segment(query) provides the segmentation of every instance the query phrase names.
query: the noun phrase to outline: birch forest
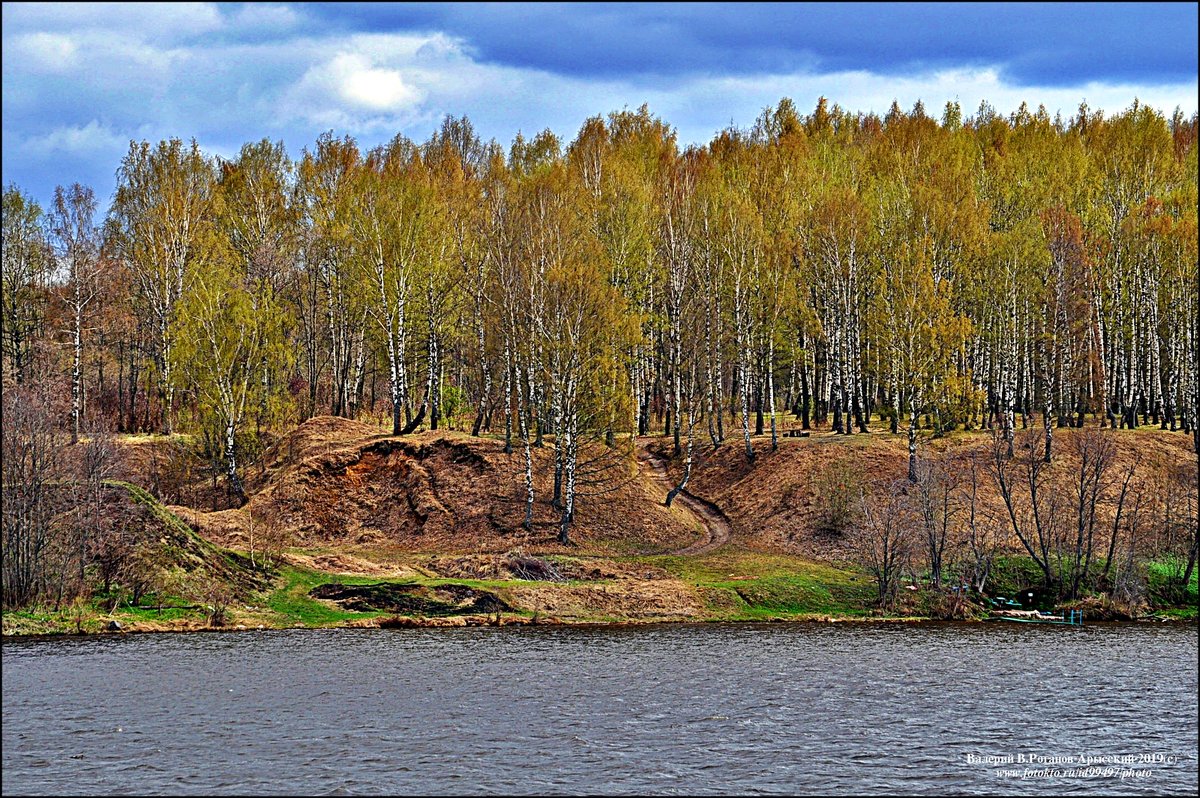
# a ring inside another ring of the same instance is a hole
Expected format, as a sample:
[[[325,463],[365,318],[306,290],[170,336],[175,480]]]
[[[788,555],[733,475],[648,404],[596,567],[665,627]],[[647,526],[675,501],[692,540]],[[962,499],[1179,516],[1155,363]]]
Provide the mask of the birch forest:
[[[1021,430],[1036,431],[1040,461],[1054,461],[1058,429],[1155,427],[1199,439],[1196,120],[1141,105],[1106,114],[1083,105],[1070,118],[1023,105],[1007,116],[990,107],[892,108],[885,116],[850,112],[821,99],[807,115],[785,98],[747,127],[723,130],[705,146],[681,147],[670,124],[643,107],[588,119],[569,143],[548,131],[502,144],[482,140],[467,118],[449,118],[423,143],[400,136],[372,150],[332,131],[295,154],[269,139],[246,144],[232,161],[207,154],[193,141],[131,142],[109,202],[79,184],[60,187],[45,207],[12,184],[3,193],[3,378],[6,412],[43,406],[63,433],[190,433],[237,506],[246,469],[279,434],[318,414],[372,420],[396,435],[446,428],[498,438],[526,471],[530,512],[535,501],[531,449],[553,443],[561,538],[567,541],[586,449],[598,445],[626,451],[635,436],[662,435],[688,468],[699,448],[726,446],[753,462],[795,430],[907,436],[912,482],[920,478],[919,439],[958,430],[991,430],[1009,451]]]

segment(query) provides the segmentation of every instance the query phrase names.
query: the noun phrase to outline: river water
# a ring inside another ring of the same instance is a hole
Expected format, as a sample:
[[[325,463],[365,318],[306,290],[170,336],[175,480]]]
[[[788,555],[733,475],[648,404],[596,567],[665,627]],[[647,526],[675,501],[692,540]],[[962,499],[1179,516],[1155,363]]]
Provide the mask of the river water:
[[[1197,787],[1197,631],[1186,625],[1098,625],[1075,629],[1007,624],[947,625],[707,625],[641,627],[272,631],[235,633],[138,635],[16,641],[3,643],[3,794],[222,793],[326,794],[629,793],[1195,794]],[[1082,770],[1081,757],[1133,757],[1136,762]],[[1028,765],[1030,755],[1075,760]],[[988,757],[1011,757],[1014,764],[990,764]]]

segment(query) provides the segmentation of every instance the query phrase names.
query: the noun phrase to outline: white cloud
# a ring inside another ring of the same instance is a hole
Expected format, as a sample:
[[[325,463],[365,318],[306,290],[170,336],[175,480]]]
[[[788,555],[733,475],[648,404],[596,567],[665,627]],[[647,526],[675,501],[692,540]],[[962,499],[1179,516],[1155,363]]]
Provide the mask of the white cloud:
[[[301,15],[288,6],[258,3],[250,3],[240,8],[229,18],[229,22],[232,26],[252,32],[278,32],[292,29],[299,25],[302,19]]]
[[[428,116],[428,102],[439,89],[440,79],[452,79],[473,65],[451,39],[435,35],[358,35],[343,39],[307,40],[303,49],[310,64],[299,79],[279,91],[275,106],[277,115],[285,119],[304,121],[355,135],[389,129],[391,133]]]
[[[57,127],[44,134],[26,138],[22,144],[22,149],[29,154],[42,157],[58,155],[84,156],[123,150],[128,144],[130,138],[120,135],[95,119],[82,126],[65,126]]]
[[[356,69],[343,76],[341,83],[341,93],[346,99],[372,109],[381,110],[396,110],[412,104],[420,99],[420,93],[405,84],[399,72],[394,70],[376,69]]]
[[[70,36],[56,33],[36,32],[14,36],[13,45],[21,58],[25,59],[28,66],[36,70],[50,73],[67,71],[75,65],[78,48],[77,42]]]
[[[421,92],[406,84],[399,70],[373,67],[366,58],[355,54],[342,54],[335,57],[329,64],[316,68],[317,80],[330,84],[339,96],[350,103],[375,111],[398,111],[410,107],[421,99]]]

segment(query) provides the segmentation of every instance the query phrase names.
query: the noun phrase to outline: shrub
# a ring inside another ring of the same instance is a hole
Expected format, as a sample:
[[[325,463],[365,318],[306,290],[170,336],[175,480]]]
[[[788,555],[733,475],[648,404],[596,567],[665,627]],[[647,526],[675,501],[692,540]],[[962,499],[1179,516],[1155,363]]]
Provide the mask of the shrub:
[[[816,493],[817,517],[814,525],[817,532],[839,538],[855,525],[860,516],[862,475],[858,467],[850,458],[842,457],[831,462],[814,476],[813,486]]]

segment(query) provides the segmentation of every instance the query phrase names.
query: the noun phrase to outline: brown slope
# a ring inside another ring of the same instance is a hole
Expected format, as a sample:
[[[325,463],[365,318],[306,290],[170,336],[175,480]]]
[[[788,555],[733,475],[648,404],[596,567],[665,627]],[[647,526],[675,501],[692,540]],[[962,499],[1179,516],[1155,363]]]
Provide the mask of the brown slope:
[[[732,527],[722,510],[711,502],[696,496],[685,488],[674,499],[695,519],[696,525],[705,532],[702,538],[671,553],[678,555],[694,555],[707,553],[731,541]],[[665,497],[675,486],[668,469],[669,462],[664,454],[651,446],[649,438],[643,438],[638,441],[637,453],[639,464],[644,465],[654,480],[659,483]]]
[[[206,535],[233,545],[246,545],[251,517],[256,525],[283,524],[296,545],[346,544],[440,552],[503,551],[517,546],[556,547],[558,512],[548,505],[553,483],[553,450],[550,445],[534,450],[536,505],[532,532],[526,532],[520,525],[524,515],[524,457],[520,449],[505,455],[502,442],[451,431],[427,432],[400,437],[386,436],[373,426],[327,416],[310,420],[279,441],[264,457],[264,469],[247,479],[248,505],[239,510],[189,515]],[[608,551],[668,551],[696,538],[688,516],[657,503],[627,456],[616,455],[599,445],[589,445],[581,453],[582,470],[597,471],[604,462],[609,466],[597,476],[601,484],[582,484],[571,536],[584,549]]]
[[[778,551],[827,560],[854,559],[851,536],[831,536],[818,531],[823,473],[844,463],[857,475],[857,482],[868,494],[881,491],[907,475],[908,456],[906,436],[879,432],[842,436],[816,431],[808,439],[780,438],[778,451],[771,452],[769,436],[754,436],[755,464],[747,463],[741,439],[728,438],[722,447],[698,446],[689,492],[720,507],[733,526],[733,543],[744,547]],[[1133,485],[1145,487],[1148,500],[1155,501],[1164,493],[1163,484],[1172,468],[1176,475],[1191,470],[1190,492],[1195,495],[1196,458],[1189,435],[1144,428],[1113,433],[1118,455],[1108,477],[1113,481],[1134,458],[1141,458]],[[963,474],[960,457],[975,456],[986,462],[992,439],[990,433],[976,432],[922,440],[923,451],[933,458],[950,462],[956,473]],[[1080,429],[1055,429],[1055,458],[1049,476],[1067,502],[1071,472],[1079,463],[1072,446],[1085,431]],[[1008,530],[1005,509],[987,471],[979,471],[979,511],[998,520],[1001,530]],[[1104,539],[1097,546],[1106,545],[1113,507],[1107,502],[1099,512]],[[669,440],[661,438],[649,441],[650,449],[665,456],[670,453]],[[681,462],[670,461],[670,480],[677,481],[683,471]],[[1040,431],[1035,431],[1033,445],[1041,447]],[[1012,548],[1020,545],[1014,540],[1007,541]]]

